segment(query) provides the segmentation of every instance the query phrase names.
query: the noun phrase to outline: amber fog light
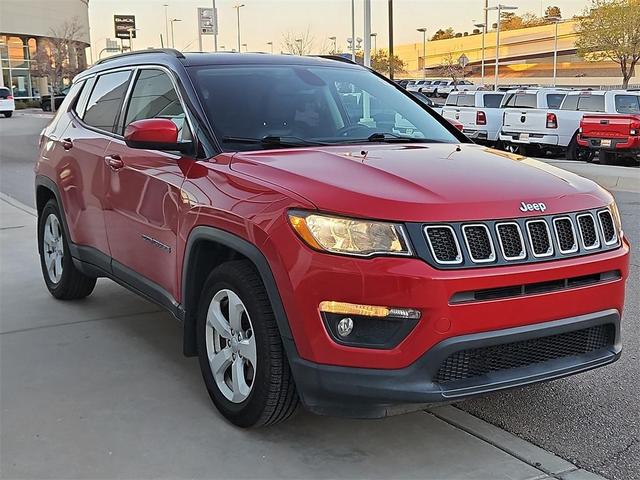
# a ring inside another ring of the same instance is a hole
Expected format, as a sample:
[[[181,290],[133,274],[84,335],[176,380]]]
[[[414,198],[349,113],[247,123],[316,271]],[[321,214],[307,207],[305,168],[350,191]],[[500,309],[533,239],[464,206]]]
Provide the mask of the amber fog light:
[[[421,315],[419,310],[405,308],[385,307],[327,301],[320,304],[320,313],[326,328],[332,339],[337,343],[342,345],[365,348],[390,349],[398,345],[413,329],[417,324]]]

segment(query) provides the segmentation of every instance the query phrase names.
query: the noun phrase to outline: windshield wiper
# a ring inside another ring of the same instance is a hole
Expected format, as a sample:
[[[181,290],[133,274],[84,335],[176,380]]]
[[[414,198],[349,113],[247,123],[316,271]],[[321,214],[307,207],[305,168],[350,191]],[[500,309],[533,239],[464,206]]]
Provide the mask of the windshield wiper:
[[[303,139],[304,138],[293,136],[271,136],[270,135],[260,138],[256,138],[229,136],[223,136],[222,141],[226,143],[234,143],[257,144],[268,146],[316,146],[329,145],[328,143]]]

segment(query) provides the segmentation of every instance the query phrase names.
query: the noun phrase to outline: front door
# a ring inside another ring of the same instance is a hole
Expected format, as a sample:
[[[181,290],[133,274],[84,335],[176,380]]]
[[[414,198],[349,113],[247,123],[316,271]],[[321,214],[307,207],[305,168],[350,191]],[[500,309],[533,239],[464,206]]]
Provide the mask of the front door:
[[[182,203],[181,188],[192,160],[179,154],[160,151],[128,148],[122,139],[117,138],[112,141],[104,155],[110,168],[105,207],[105,217],[114,273],[152,290],[168,298],[179,298],[177,290],[177,275],[179,271],[176,250],[179,213]],[[152,118],[169,118],[178,126],[182,140],[191,139],[191,133],[186,122],[185,113],[168,73],[156,68],[139,69],[122,124],[123,129],[133,121]]]

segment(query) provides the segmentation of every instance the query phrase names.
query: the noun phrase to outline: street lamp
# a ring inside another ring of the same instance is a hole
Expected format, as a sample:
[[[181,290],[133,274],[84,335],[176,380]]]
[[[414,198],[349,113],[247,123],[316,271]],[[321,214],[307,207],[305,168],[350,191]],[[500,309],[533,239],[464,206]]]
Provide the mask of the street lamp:
[[[274,53],[273,48],[273,42],[271,41],[267,42],[266,44],[270,46],[271,55],[272,54]]]
[[[241,53],[241,39],[240,20],[240,8],[244,7],[246,5],[244,4],[239,4],[232,7],[237,10],[237,36],[238,52]]]
[[[481,60],[481,84],[484,85],[485,69],[485,37],[487,29],[486,23],[477,23],[473,25],[478,28],[482,28],[482,37]]]
[[[423,33],[423,56],[422,54],[423,62],[423,78],[426,78],[426,33],[427,29],[424,27],[420,28],[418,28],[417,31]]]
[[[133,51],[133,43],[132,45],[133,32],[138,31],[139,31],[139,29],[131,27],[130,26],[127,30],[129,35],[129,51]]]
[[[169,31],[168,10],[168,6],[170,5],[166,4],[166,3],[162,5],[165,7],[165,38],[163,43],[165,43],[168,48],[169,36]]]
[[[370,35],[373,39],[374,45],[374,49],[373,47],[374,52],[377,51],[377,33],[373,32],[375,33],[371,33]]]
[[[336,54],[337,52],[337,38],[336,36],[332,36],[328,38],[333,42],[333,54]]]
[[[516,6],[508,6],[499,4],[495,7],[490,7],[486,8],[487,11],[492,10],[497,10],[497,14],[498,18],[497,21],[496,44],[496,48],[494,74],[494,90],[498,90],[499,70],[499,56],[500,36],[501,18],[501,14],[503,10],[516,10],[519,8]]]
[[[553,86],[556,87],[557,73],[557,65],[558,43],[558,23],[562,20],[561,17],[555,16],[548,16],[544,19],[554,22],[555,26],[554,45],[553,69]]]
[[[175,48],[175,41],[174,24],[175,22],[179,22],[183,20],[180,19],[174,18],[170,20],[171,28],[171,34],[172,44],[172,48]]]

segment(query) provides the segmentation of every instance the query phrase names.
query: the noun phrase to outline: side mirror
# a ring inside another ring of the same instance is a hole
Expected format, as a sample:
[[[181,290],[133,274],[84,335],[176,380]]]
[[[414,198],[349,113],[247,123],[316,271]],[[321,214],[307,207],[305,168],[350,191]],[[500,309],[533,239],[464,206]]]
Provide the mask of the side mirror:
[[[189,141],[181,142],[178,141],[178,129],[174,122],[168,119],[158,118],[152,119],[145,119],[132,122],[125,129],[124,139],[127,146],[131,148],[154,150],[172,150],[187,153],[193,150],[193,142]]]

